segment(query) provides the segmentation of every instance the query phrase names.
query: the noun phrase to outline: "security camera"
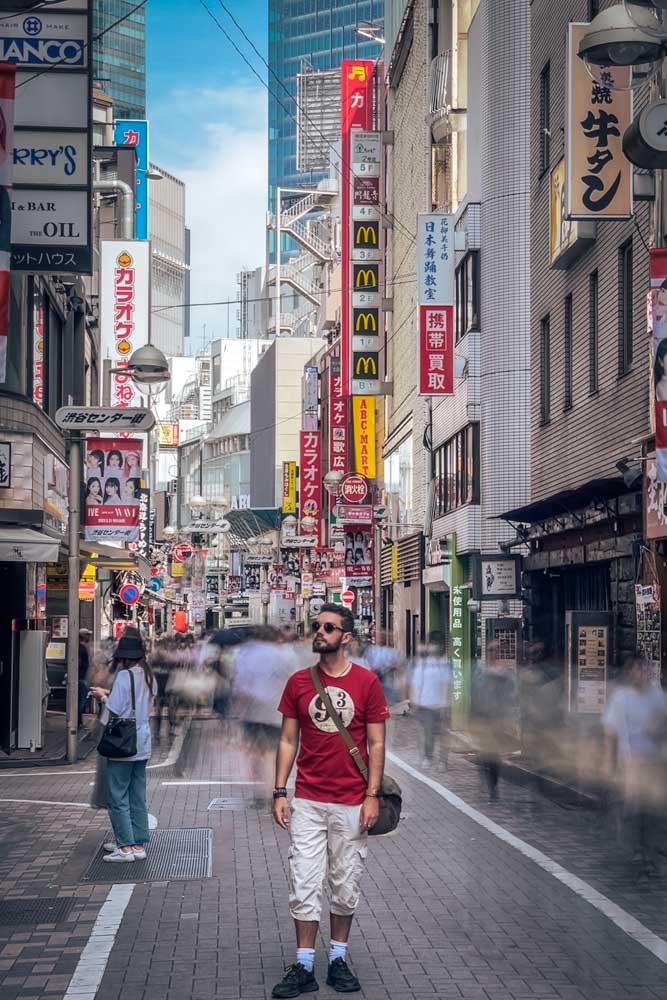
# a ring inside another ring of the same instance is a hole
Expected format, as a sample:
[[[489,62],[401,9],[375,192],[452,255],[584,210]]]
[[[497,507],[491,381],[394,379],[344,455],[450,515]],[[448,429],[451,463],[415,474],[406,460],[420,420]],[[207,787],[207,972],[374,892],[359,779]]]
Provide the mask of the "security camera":
[[[388,516],[388,508],[383,505],[376,505],[373,509],[373,516],[375,521],[379,523],[385,520]]]
[[[599,80],[599,73],[595,73],[595,68],[614,69],[621,67],[633,67],[637,69],[633,75],[645,78],[656,71],[665,52],[664,46],[667,41],[667,29],[663,30],[664,20],[662,15],[639,4],[629,4],[633,11],[629,12],[627,4],[618,4],[601,11],[591,22],[588,30],[581,40],[578,55],[583,59],[593,76]],[[605,82],[614,87],[613,78]]]

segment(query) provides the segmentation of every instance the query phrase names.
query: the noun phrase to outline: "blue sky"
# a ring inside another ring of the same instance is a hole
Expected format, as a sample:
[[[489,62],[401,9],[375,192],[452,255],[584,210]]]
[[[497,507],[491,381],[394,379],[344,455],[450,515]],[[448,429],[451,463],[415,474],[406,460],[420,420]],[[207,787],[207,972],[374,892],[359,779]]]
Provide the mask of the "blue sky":
[[[192,230],[192,301],[234,298],[236,294],[236,272],[243,266],[254,267],[264,263],[266,191],[266,92],[197,0],[149,0],[147,7],[147,86],[152,160],[185,181],[188,222]],[[267,0],[224,0],[265,58],[267,47]],[[207,336],[225,336],[227,309],[202,308],[191,311],[194,345],[201,347],[203,323],[207,325]],[[222,10],[218,0],[204,0],[266,80],[266,69]]]

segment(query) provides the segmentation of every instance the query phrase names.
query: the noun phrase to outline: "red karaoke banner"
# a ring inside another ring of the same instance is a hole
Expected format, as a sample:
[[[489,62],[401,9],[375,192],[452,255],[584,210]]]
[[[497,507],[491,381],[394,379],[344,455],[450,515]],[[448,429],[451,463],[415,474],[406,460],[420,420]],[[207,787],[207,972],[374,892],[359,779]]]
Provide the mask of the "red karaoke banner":
[[[0,383],[4,383],[6,378],[7,340],[9,312],[9,292],[11,257],[11,193],[13,166],[14,132],[15,66],[1,62],[0,67]]]
[[[334,357],[331,362],[329,389],[329,408],[330,412],[329,431],[329,471],[338,471],[344,473],[348,472],[348,435],[349,431],[348,408],[348,402],[343,393],[340,366],[340,359]]]
[[[120,541],[135,542],[139,540],[140,502],[142,479],[142,441],[134,439],[113,439],[89,438],[86,442],[85,477],[85,536],[87,541]]]
[[[321,439],[318,431],[300,431],[299,503],[300,519],[300,534],[307,535],[319,532],[322,502],[321,447]],[[316,523],[316,528],[306,528],[303,524],[304,517],[312,517]]]
[[[343,60],[341,67],[341,254],[342,263],[341,362],[342,393],[345,398],[350,395],[351,332],[350,327],[350,277],[348,263],[351,258],[351,130],[355,128],[370,130],[373,126],[373,62],[369,60]]]
[[[421,305],[420,310],[419,351],[419,394],[433,396],[453,394],[454,389],[453,383],[454,351],[454,307],[450,305]]]

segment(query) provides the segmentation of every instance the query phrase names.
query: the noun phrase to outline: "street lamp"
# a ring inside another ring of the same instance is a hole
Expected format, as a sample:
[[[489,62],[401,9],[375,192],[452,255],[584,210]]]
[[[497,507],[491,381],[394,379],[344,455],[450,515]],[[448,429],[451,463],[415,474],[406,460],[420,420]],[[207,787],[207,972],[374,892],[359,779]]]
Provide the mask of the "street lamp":
[[[201,495],[195,495],[190,498],[189,505],[192,511],[200,511],[200,512],[209,507],[209,501]]]
[[[327,472],[323,479],[323,484],[327,492],[331,495],[336,495],[339,487],[344,477],[343,472],[335,470]]]
[[[171,379],[168,361],[163,353],[153,345],[147,344],[133,352],[128,361],[125,371],[138,385],[147,387],[149,392],[152,387],[161,388]]]
[[[170,525],[168,525],[163,529],[162,534],[164,538],[168,540],[172,540],[176,537],[178,533],[176,528]]]
[[[657,73],[664,55],[667,32],[664,15],[653,8],[625,2],[605,9],[594,18],[580,43],[578,55],[584,62],[591,76],[598,82],[614,89],[629,89],[647,81]],[[624,67],[628,68],[627,78],[613,71]]]

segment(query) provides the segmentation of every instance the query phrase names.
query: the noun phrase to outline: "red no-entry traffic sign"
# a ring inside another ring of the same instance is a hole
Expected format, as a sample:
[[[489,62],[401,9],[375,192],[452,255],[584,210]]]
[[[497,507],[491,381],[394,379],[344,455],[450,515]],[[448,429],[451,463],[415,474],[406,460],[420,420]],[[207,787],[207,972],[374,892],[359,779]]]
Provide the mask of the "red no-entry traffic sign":
[[[352,605],[355,599],[355,595],[354,591],[350,590],[346,590],[341,593],[341,601],[344,605],[348,606]]]

